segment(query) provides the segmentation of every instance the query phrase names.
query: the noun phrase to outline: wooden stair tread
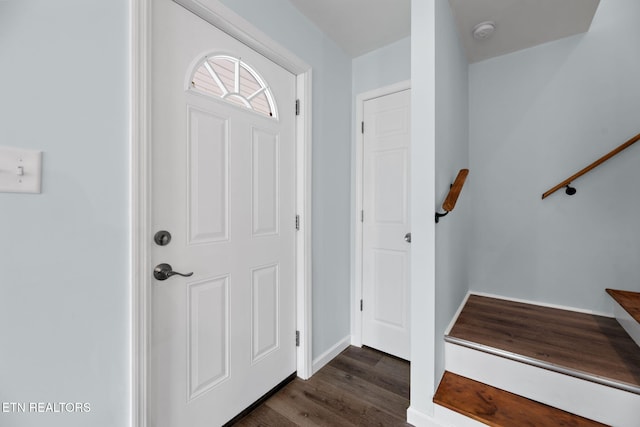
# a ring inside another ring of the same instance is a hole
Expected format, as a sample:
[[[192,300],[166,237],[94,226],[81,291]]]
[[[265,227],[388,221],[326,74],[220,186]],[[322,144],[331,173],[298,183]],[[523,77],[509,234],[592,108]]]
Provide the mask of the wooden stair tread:
[[[636,389],[640,389],[640,352],[637,345],[615,319],[607,317],[476,295],[470,295],[458,318],[445,340],[456,339],[484,346],[490,349],[495,349],[541,362],[552,370],[556,366],[597,379],[601,378]]]
[[[622,307],[638,322],[640,323],[640,292],[625,291],[623,290],[606,289],[606,292]]]
[[[637,345],[615,319],[606,317],[475,295],[470,295],[454,325],[445,339],[456,344],[460,342],[483,346],[488,353],[493,349],[543,364],[547,369],[572,372],[579,377],[625,389],[640,390],[640,352]]]
[[[571,426],[578,427],[601,426],[605,425],[520,396],[446,371],[433,398],[434,403],[491,426],[498,427],[528,426],[543,427]]]

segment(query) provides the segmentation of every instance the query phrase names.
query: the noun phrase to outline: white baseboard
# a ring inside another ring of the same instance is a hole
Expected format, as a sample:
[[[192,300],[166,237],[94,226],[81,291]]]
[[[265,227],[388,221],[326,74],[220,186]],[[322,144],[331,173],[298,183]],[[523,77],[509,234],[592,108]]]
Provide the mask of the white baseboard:
[[[469,290],[464,298],[450,322],[445,331],[445,336],[449,335],[452,329],[457,321],[469,298],[472,294]]]
[[[357,347],[361,348],[363,346],[360,334],[352,334],[351,337],[351,345]]]
[[[486,427],[486,425],[480,422],[451,410],[439,405],[434,405],[434,412],[432,417],[422,412],[416,410],[411,407],[407,410],[407,423],[417,427]]]
[[[468,294],[474,295],[509,301],[528,304],[535,305],[543,307],[552,308],[575,312],[594,315],[606,317],[614,317],[612,313],[602,312],[574,307],[555,304],[510,297],[488,293],[470,290]]]
[[[436,404],[434,407],[434,415],[433,417],[426,414],[411,407],[407,408],[407,423],[417,427],[487,427],[482,423],[474,420],[461,414]]]
[[[534,366],[450,343],[445,343],[445,364],[448,371],[516,394],[602,423],[619,427],[637,427],[640,404],[640,395]]]
[[[442,427],[486,427],[486,424],[482,423],[464,415],[444,407],[436,404],[434,408],[434,417]]]
[[[443,424],[438,423],[434,418],[410,406],[407,410],[407,423],[408,423],[416,427],[444,427]]]
[[[334,358],[351,345],[351,335],[347,335],[346,337],[341,340],[333,346],[328,350],[313,360],[312,364],[313,374],[317,372]]]

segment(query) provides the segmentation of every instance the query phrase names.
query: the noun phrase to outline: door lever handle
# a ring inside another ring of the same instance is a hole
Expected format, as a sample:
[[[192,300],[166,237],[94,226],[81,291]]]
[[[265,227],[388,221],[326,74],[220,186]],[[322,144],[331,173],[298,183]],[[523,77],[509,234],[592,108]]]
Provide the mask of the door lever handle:
[[[411,234],[410,232],[408,233],[404,236],[404,240],[409,243],[411,243]]]
[[[163,281],[175,275],[178,275],[184,277],[189,277],[193,275],[193,272],[187,273],[180,273],[172,270],[172,266],[166,263],[162,263],[157,265],[154,269],[153,276],[154,274],[155,279],[160,280],[158,281]]]

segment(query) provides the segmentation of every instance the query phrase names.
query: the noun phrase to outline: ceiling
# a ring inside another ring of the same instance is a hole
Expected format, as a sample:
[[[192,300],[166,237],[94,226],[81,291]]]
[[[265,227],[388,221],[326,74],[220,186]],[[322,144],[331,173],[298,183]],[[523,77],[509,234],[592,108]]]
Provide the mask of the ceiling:
[[[321,29],[325,34],[339,45],[348,54],[352,57],[356,57],[401,39],[410,35],[410,12],[411,0],[290,0],[290,2]]]
[[[470,64],[479,61],[588,31],[600,1],[599,0],[449,0],[454,14],[461,43],[464,47]],[[483,21],[494,21],[496,28],[494,34],[486,40],[474,40],[472,33],[475,26]]]
[[[600,0],[449,0],[455,19],[460,40],[466,52],[470,63],[479,61],[588,31]],[[410,35],[410,12],[411,0],[289,0],[292,4],[314,23],[352,57],[359,56]],[[485,40],[475,40],[472,35],[473,28],[483,21],[494,21],[496,26],[495,34]]]

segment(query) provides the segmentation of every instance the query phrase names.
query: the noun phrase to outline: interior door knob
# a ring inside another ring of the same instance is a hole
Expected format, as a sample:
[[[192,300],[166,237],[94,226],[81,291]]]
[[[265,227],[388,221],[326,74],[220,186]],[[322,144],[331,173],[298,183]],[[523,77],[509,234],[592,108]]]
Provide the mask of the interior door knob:
[[[404,240],[409,243],[411,243],[411,234],[410,232],[408,233],[404,236]]]
[[[155,278],[160,281],[163,281],[175,275],[178,275],[184,277],[189,277],[193,275],[193,272],[187,273],[180,273],[172,270],[172,266],[166,263],[161,263],[156,266],[153,273]]]

